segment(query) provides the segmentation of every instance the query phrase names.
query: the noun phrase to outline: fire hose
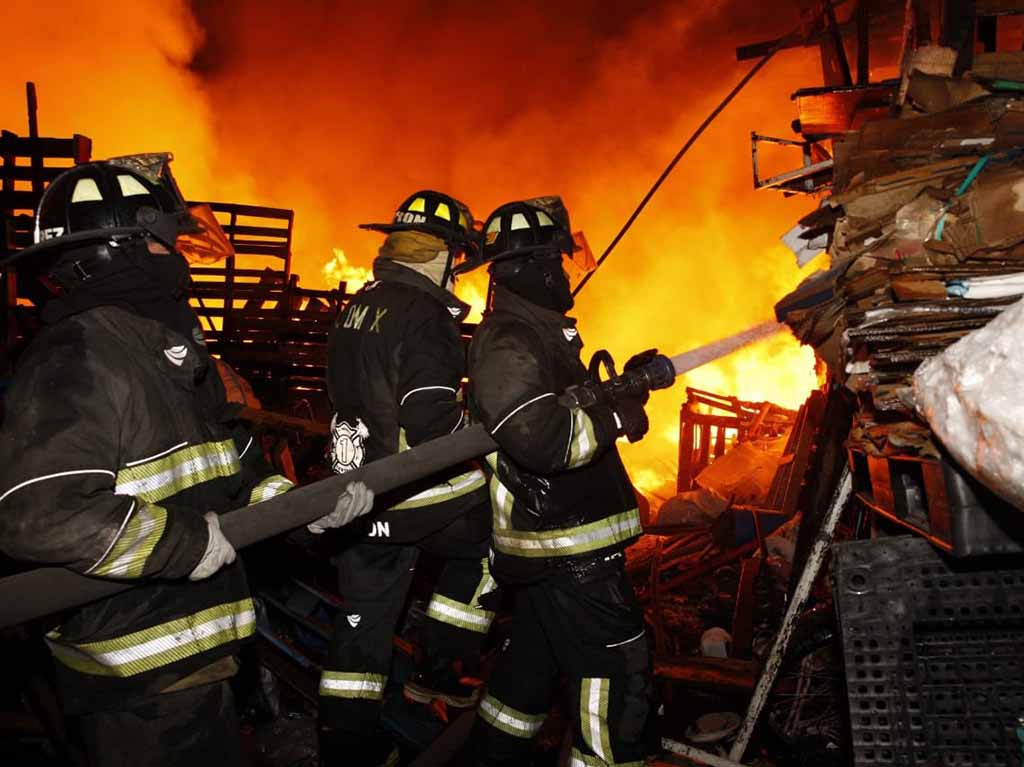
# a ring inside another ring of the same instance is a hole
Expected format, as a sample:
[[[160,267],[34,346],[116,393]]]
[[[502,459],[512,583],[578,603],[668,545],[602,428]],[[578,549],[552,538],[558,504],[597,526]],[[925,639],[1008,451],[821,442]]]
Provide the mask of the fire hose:
[[[324,515],[351,481],[362,481],[377,495],[424,478],[453,465],[482,456],[496,449],[497,445],[482,425],[477,424],[448,436],[436,439],[337,476],[296,488],[283,495],[223,514],[220,527],[236,550],[302,526]],[[81,575],[63,567],[42,567],[0,579],[0,629],[88,603],[133,588],[133,581],[102,579]],[[612,398],[626,394],[636,396],[651,390],[670,387],[677,376],[727,355],[753,342],[779,332],[782,326],[769,322],[670,358],[656,354],[646,365],[617,374],[610,357],[602,358],[609,377],[592,384],[585,393],[577,387],[576,397],[594,400]]]

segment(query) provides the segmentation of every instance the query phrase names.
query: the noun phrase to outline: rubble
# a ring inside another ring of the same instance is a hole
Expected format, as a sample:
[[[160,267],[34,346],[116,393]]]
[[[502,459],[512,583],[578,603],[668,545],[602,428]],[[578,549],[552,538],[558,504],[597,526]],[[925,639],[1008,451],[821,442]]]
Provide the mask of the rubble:
[[[905,106],[899,116],[871,122],[836,139],[833,194],[799,224],[820,239],[820,229],[828,230],[829,269],[816,272],[776,305],[776,315],[823,358],[837,379],[858,395],[859,408],[849,446],[877,458],[901,454],[937,459],[941,451],[929,429],[915,414],[911,377],[919,364],[994,318],[1024,292],[1024,132],[1024,103],[1014,89],[994,84],[992,62],[979,58],[979,69],[957,78],[941,71],[942,51],[932,50],[926,57],[935,67],[910,68]],[[1022,59],[1023,54],[1000,54],[1000,66]]]

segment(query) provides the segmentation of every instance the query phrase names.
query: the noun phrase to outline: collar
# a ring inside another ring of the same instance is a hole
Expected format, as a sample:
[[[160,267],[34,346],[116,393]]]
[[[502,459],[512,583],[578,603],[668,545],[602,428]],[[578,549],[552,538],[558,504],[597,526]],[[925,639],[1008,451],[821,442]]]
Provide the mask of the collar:
[[[449,313],[456,322],[461,322],[470,311],[470,306],[456,298],[453,294],[437,285],[425,276],[393,260],[377,257],[373,263],[373,271],[375,279],[386,282],[392,282],[406,285],[423,291],[445,306]]]
[[[114,305],[106,305],[87,310],[87,314],[103,323],[112,336],[123,339],[139,350],[142,356],[149,359],[154,368],[186,388],[194,388],[196,379],[207,363],[197,351],[193,343],[161,323]]]
[[[495,284],[492,302],[492,310],[504,312],[514,315],[534,326],[540,326],[564,337],[566,341],[571,343],[578,342],[582,347],[582,341],[579,336],[576,326],[577,319],[538,305],[531,302],[503,286]]]

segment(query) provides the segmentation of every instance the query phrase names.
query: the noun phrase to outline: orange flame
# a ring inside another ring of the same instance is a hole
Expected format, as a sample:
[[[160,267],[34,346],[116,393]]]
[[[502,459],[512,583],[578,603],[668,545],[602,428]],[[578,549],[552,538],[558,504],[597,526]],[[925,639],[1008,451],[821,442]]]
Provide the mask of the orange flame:
[[[346,289],[349,294],[357,291],[373,278],[372,270],[368,268],[354,265],[350,263],[342,248],[332,248],[333,257],[322,266],[322,275],[329,285],[335,285],[340,282],[346,283]]]
[[[354,233],[357,223],[386,220],[397,203],[417,188],[440,188],[470,202],[478,217],[506,200],[558,193],[595,249],[608,242],[680,144],[748,67],[733,60],[736,45],[787,34],[796,24],[795,3],[766,19],[759,5],[734,0],[712,3],[597,4],[569,0],[553,15],[548,3],[476,4],[472,14],[437,14],[409,1],[331,11],[325,4],[291,4],[286,11],[270,0],[128,4],[7,0],[4,15],[10,29],[0,101],[0,126],[24,133],[23,80],[39,85],[41,133],[49,136],[90,135],[96,157],[165,149],[175,152],[175,174],[187,197],[295,208],[294,265],[308,287],[365,281],[380,238]],[[821,82],[816,50],[780,53],[697,143],[582,295],[575,310],[588,351],[607,346],[619,362],[652,345],[671,355],[769,319],[773,303],[797,283],[801,274],[777,238],[815,203],[751,190],[749,131],[790,136],[789,95],[797,88]],[[775,339],[691,374],[684,382],[748,398],[797,406],[815,384],[812,355],[791,339]],[[675,473],[678,412],[683,388],[679,386],[651,397],[652,432],[644,442],[622,448],[634,478],[645,489],[671,482]],[[463,279],[459,294],[482,307],[486,274]],[[429,28],[429,45],[409,31]]]

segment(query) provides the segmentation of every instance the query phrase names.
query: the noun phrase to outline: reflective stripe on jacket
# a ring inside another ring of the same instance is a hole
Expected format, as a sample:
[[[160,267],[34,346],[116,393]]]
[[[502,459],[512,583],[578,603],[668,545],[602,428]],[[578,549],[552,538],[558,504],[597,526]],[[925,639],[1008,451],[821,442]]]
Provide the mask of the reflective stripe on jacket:
[[[163,690],[202,667],[236,651],[237,642],[253,634],[254,623],[244,571],[239,561],[202,581],[185,580],[204,553],[208,536],[204,513],[227,511],[290,489],[290,481],[270,471],[245,429],[230,421],[221,381],[198,348],[158,323],[115,307],[99,307],[66,318],[42,331],[23,356],[5,403],[6,415],[0,435],[0,546],[7,555],[26,562],[63,566],[93,577],[139,580],[135,588],[74,610],[47,636],[64,683],[64,701],[71,711],[88,711]]]
[[[488,428],[500,449],[488,458],[493,519],[492,548],[506,559],[504,573],[499,557],[494,564],[496,575],[510,577],[510,564],[525,578],[536,577],[540,572],[506,560],[553,560],[621,549],[641,535],[635,493],[616,450],[614,413],[602,403],[585,410],[562,404],[557,396],[569,386],[586,382],[589,376],[580,359],[582,344],[573,319],[535,305],[497,285],[492,308],[475,333],[470,349],[470,405],[473,415]]]

